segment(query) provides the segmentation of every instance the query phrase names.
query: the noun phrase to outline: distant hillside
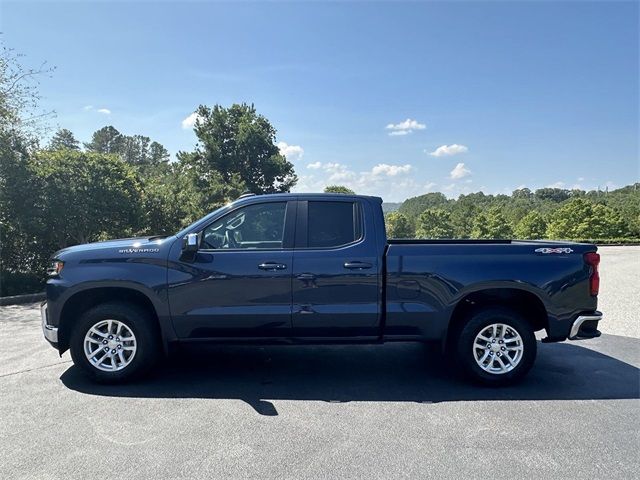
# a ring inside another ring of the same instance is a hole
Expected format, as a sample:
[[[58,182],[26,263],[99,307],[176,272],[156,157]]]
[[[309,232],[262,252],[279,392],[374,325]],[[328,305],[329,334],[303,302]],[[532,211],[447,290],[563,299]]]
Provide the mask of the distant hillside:
[[[489,195],[479,192],[463,195],[456,199],[449,199],[441,193],[430,193],[407,199],[403,203],[383,204],[386,212],[390,212],[390,206],[399,211],[399,216],[391,216],[388,220],[392,235],[398,238],[418,236],[425,238],[553,238],[576,239],[636,239],[640,237],[640,184],[636,183],[613,191],[543,188],[533,191],[526,188],[516,190],[510,195]]]
[[[383,212],[386,214],[387,213],[393,212],[398,210],[402,204],[402,202],[396,203],[390,203],[384,202],[382,205]]]

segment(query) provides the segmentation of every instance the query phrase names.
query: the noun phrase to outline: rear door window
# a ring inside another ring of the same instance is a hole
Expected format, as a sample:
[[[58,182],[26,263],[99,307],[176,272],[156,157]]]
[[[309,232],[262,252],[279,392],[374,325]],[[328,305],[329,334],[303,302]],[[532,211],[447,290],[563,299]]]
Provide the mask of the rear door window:
[[[313,248],[319,248],[338,247],[352,243],[360,239],[362,235],[361,222],[359,211],[359,206],[357,202],[348,202],[308,201],[308,247]]]

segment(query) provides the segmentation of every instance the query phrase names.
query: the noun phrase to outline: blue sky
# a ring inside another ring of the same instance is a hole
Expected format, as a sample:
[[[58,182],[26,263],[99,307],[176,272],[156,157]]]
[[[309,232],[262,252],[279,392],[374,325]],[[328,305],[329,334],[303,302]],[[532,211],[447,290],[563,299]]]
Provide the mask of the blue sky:
[[[587,189],[622,186],[639,180],[638,125],[638,2],[545,2],[243,3],[169,2],[157,3],[1,2],[0,27],[7,45],[26,55],[23,62],[34,66],[45,60],[58,68],[52,78],[41,81],[44,106],[58,112],[53,124],[70,129],[85,142],[94,130],[110,123],[126,134],[144,134],[164,144],[172,153],[193,148],[196,135],[182,123],[199,104],[252,102],[278,129],[278,141],[300,175],[299,191],[319,191],[328,183],[346,184],[360,193],[380,195],[389,202],[432,191],[443,191],[449,196],[480,190],[490,193],[507,193],[518,187],[577,186]]]

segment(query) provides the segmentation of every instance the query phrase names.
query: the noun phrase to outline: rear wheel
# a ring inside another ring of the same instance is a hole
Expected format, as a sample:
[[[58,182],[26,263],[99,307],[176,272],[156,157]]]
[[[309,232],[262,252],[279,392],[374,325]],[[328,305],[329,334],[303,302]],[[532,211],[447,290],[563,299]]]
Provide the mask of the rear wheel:
[[[96,381],[104,383],[113,383],[122,382],[142,375],[152,367],[158,357],[159,349],[159,338],[153,320],[147,312],[134,305],[114,302],[99,305],[89,310],[82,315],[73,329],[70,345],[71,355],[74,362],[83,372]]]
[[[459,362],[465,374],[476,381],[489,385],[501,386],[513,383],[522,378],[532,367],[536,356],[537,346],[534,331],[530,324],[516,312],[503,308],[489,308],[477,312],[471,316],[460,332],[457,343],[457,353]]]

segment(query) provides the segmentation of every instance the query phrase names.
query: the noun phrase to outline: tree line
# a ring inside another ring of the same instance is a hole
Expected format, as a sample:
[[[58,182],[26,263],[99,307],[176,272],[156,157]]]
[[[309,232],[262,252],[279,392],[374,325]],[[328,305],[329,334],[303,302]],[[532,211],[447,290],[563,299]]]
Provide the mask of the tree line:
[[[583,240],[619,243],[640,239],[640,183],[611,191],[587,191],[575,189],[544,188],[533,191],[527,188],[515,190],[511,195],[487,195],[481,192],[460,196],[456,199],[449,199],[441,193],[431,193],[408,199],[396,210],[385,215],[389,238],[416,238],[434,239],[457,238],[500,239],[546,239]]]

